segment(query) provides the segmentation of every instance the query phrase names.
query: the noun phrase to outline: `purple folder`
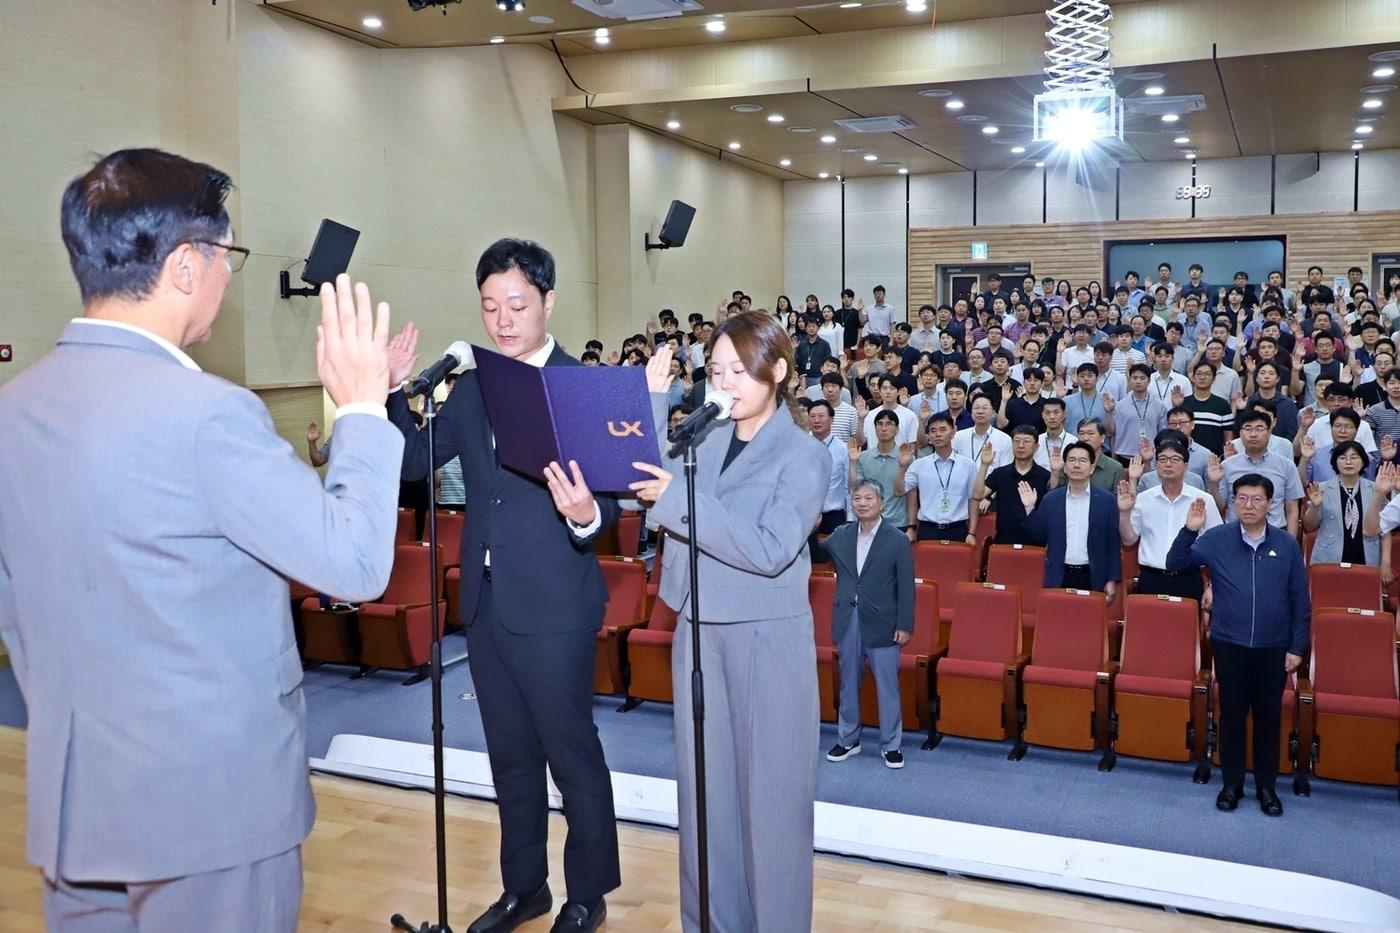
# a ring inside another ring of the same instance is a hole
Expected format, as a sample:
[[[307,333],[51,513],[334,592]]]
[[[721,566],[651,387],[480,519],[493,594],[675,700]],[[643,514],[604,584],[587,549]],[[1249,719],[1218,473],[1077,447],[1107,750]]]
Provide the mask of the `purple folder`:
[[[546,465],[555,460],[567,469],[568,460],[576,460],[590,490],[603,492],[627,491],[629,484],[650,477],[631,466],[634,461],[658,464],[659,452],[645,371],[642,367],[532,366],[479,346],[473,346],[478,377],[502,465],[542,482]]]

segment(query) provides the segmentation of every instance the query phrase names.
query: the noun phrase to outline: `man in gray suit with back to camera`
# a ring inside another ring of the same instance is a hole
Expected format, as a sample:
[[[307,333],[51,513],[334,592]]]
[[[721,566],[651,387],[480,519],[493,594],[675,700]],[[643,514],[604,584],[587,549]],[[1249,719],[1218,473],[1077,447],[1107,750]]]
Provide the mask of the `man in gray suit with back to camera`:
[[[0,628],[28,709],[28,859],[42,871],[47,929],[75,933],[182,930],[283,933],[296,929],[302,889],[300,846],[315,819],[306,758],[301,665],[291,626],[288,578],[354,600],[374,599],[387,585],[392,559],[402,435],[386,420],[388,307],[381,303],[376,321],[365,286],[322,286],[317,371],[336,406],[335,447],[325,485],[276,432],[266,408],[253,393],[202,371],[183,349],[208,339],[228,283],[248,253],[234,242],[225,203],[230,177],[212,167],[148,148],[114,152],[69,185],[62,199],[62,231],[85,312],[66,326],[56,348],[0,389],[0,420],[9,435],[0,450]]]

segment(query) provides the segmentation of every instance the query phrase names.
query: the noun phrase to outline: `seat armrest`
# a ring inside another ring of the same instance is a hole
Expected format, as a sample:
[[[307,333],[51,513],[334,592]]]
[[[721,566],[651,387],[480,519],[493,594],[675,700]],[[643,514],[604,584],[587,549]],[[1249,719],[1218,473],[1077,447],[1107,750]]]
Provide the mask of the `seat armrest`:
[[[1296,690],[1299,701],[1311,704],[1314,702],[1314,694],[1310,679],[1304,676],[1298,676]]]
[[[644,628],[647,624],[647,620],[642,619],[640,620],[634,620],[613,625],[606,625],[601,629],[610,637],[616,635],[620,635],[624,636],[634,630]]]

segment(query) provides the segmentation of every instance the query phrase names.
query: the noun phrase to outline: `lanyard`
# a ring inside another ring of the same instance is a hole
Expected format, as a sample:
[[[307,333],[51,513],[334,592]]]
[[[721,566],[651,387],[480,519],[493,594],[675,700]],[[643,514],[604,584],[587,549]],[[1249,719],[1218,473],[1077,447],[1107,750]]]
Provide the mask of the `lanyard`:
[[[1165,402],[1168,393],[1170,392],[1173,382],[1168,375],[1162,384],[1163,388],[1157,389],[1155,384],[1154,385],[1160,400]],[[1154,383],[1156,383],[1158,377],[1154,377]]]
[[[949,469],[946,478],[940,468],[941,462],[935,456],[933,464],[934,469],[942,490],[945,502],[948,497],[948,492],[952,476],[956,468],[956,464],[951,458],[947,461]]]
[[[991,437],[990,428],[987,434],[974,452],[972,446],[973,440],[977,435],[974,429],[969,436],[969,453],[970,457],[974,463],[979,463],[982,450],[990,441]]]
[[[1140,408],[1138,400],[1134,396],[1130,396],[1129,399],[1133,406],[1140,424],[1139,431],[1141,435],[1145,426],[1145,418],[1147,413],[1150,409],[1150,399],[1143,400]]]

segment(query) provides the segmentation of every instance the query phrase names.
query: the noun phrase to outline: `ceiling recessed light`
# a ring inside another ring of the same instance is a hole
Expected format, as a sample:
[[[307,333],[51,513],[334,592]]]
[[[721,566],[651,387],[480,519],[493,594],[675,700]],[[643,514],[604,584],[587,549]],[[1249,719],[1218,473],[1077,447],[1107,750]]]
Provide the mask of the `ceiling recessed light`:
[[[907,0],[906,7],[907,11],[911,13],[917,13],[926,12],[927,8],[926,0]]]
[[[815,128],[807,125],[795,125],[785,128],[789,133],[803,134],[815,133]]]
[[[679,130],[681,127],[681,123],[677,120],[669,120],[666,125],[667,129],[673,131]]]
[[[741,148],[741,144],[737,141],[731,141],[728,145],[728,149],[737,151]]]
[[[1036,168],[1044,168],[1046,163],[1043,161],[1038,161],[1034,164]]]
[[[1378,109],[1383,105],[1383,101],[1377,98],[1370,98],[1372,99],[1365,100],[1362,105],[1364,109]]]
[[[818,174],[818,178],[825,179],[829,178],[829,172],[821,172]]]
[[[1364,94],[1382,94],[1389,93],[1396,90],[1396,84],[1377,84],[1375,85],[1366,86],[1361,89]]]
[[[908,168],[902,167],[898,169],[898,174],[907,175],[909,172]]]
[[[749,103],[734,104],[730,106],[731,111],[741,113],[748,113],[759,112],[764,108],[760,105]]]
[[[1178,122],[1180,118],[1178,114],[1170,113],[1166,113],[1161,116],[1161,121],[1165,123],[1172,124]]]
[[[1184,145],[1190,143],[1190,138],[1187,136],[1178,136],[1173,140],[1174,144],[1179,145]]]
[[[853,2],[844,2],[839,4],[841,9],[852,9],[861,7],[862,3],[857,0],[853,0]]]
[[[984,115],[976,114],[966,114],[958,117],[957,120],[964,123],[981,123],[986,122],[988,118]]]
[[[821,137],[821,142],[825,144],[834,144],[836,141],[836,136],[828,134]]]
[[[1374,132],[1374,127],[1367,124],[1356,126],[1355,133],[1362,135],[1368,135]]]
[[[784,167],[788,167],[792,164],[790,159],[784,158],[779,161],[780,166]]]
[[[1351,150],[1360,150],[1364,149],[1364,143],[1360,141],[1354,141],[1351,145]]]
[[[945,106],[947,109],[956,111],[963,109],[965,105],[963,101],[957,98],[953,98],[946,101]]]
[[[1186,159],[1194,161],[1198,154],[1194,151],[1189,151],[1183,154]]]
[[[705,29],[710,32],[716,34],[724,32],[726,28],[725,22],[721,19],[716,19],[706,22]]]
[[[546,15],[534,15],[530,17],[530,22],[539,25],[549,25],[554,23],[554,18]]]
[[[373,16],[367,16],[362,20],[362,24],[365,28],[374,29],[378,29],[383,26],[383,22],[380,18]]]
[[[1164,73],[1157,71],[1142,70],[1128,73],[1125,78],[1136,80],[1157,80],[1164,77]]]
[[[501,44],[505,42],[505,38],[502,36],[495,36],[490,39],[490,44]]]
[[[595,44],[601,46],[605,46],[609,44],[611,40],[609,36],[602,36],[598,37],[595,37]]]
[[[1165,90],[1160,86],[1155,85],[1144,88],[1144,94],[1148,96],[1159,96],[1163,94]]]
[[[872,153],[868,153],[863,156],[864,160],[868,162],[874,162],[878,160],[878,155]]]
[[[1389,62],[1400,61],[1400,49],[1393,49],[1373,53],[1368,56],[1368,59],[1375,62]]]
[[[1379,78],[1387,78],[1393,76],[1396,72],[1395,68],[1387,65],[1376,68],[1372,73],[1372,77]]]
[[[1023,154],[1026,150],[1024,146],[1018,146],[1020,145],[1012,147],[1010,151],[1014,154]]]
[[[594,37],[598,39],[609,38],[610,36],[610,30],[606,27],[601,27],[594,30]]]
[[[841,147],[837,150],[844,154],[854,154],[860,152],[860,149],[857,147],[851,147]]]
[[[931,88],[922,90],[918,92],[919,96],[927,98],[943,98],[950,97],[953,93],[951,90],[939,88]]]
[[[995,135],[999,132],[999,128],[994,125],[987,125],[982,127],[982,132],[987,135]]]
[[[767,121],[775,124],[784,122],[784,118],[782,114],[774,113],[767,116]]]

